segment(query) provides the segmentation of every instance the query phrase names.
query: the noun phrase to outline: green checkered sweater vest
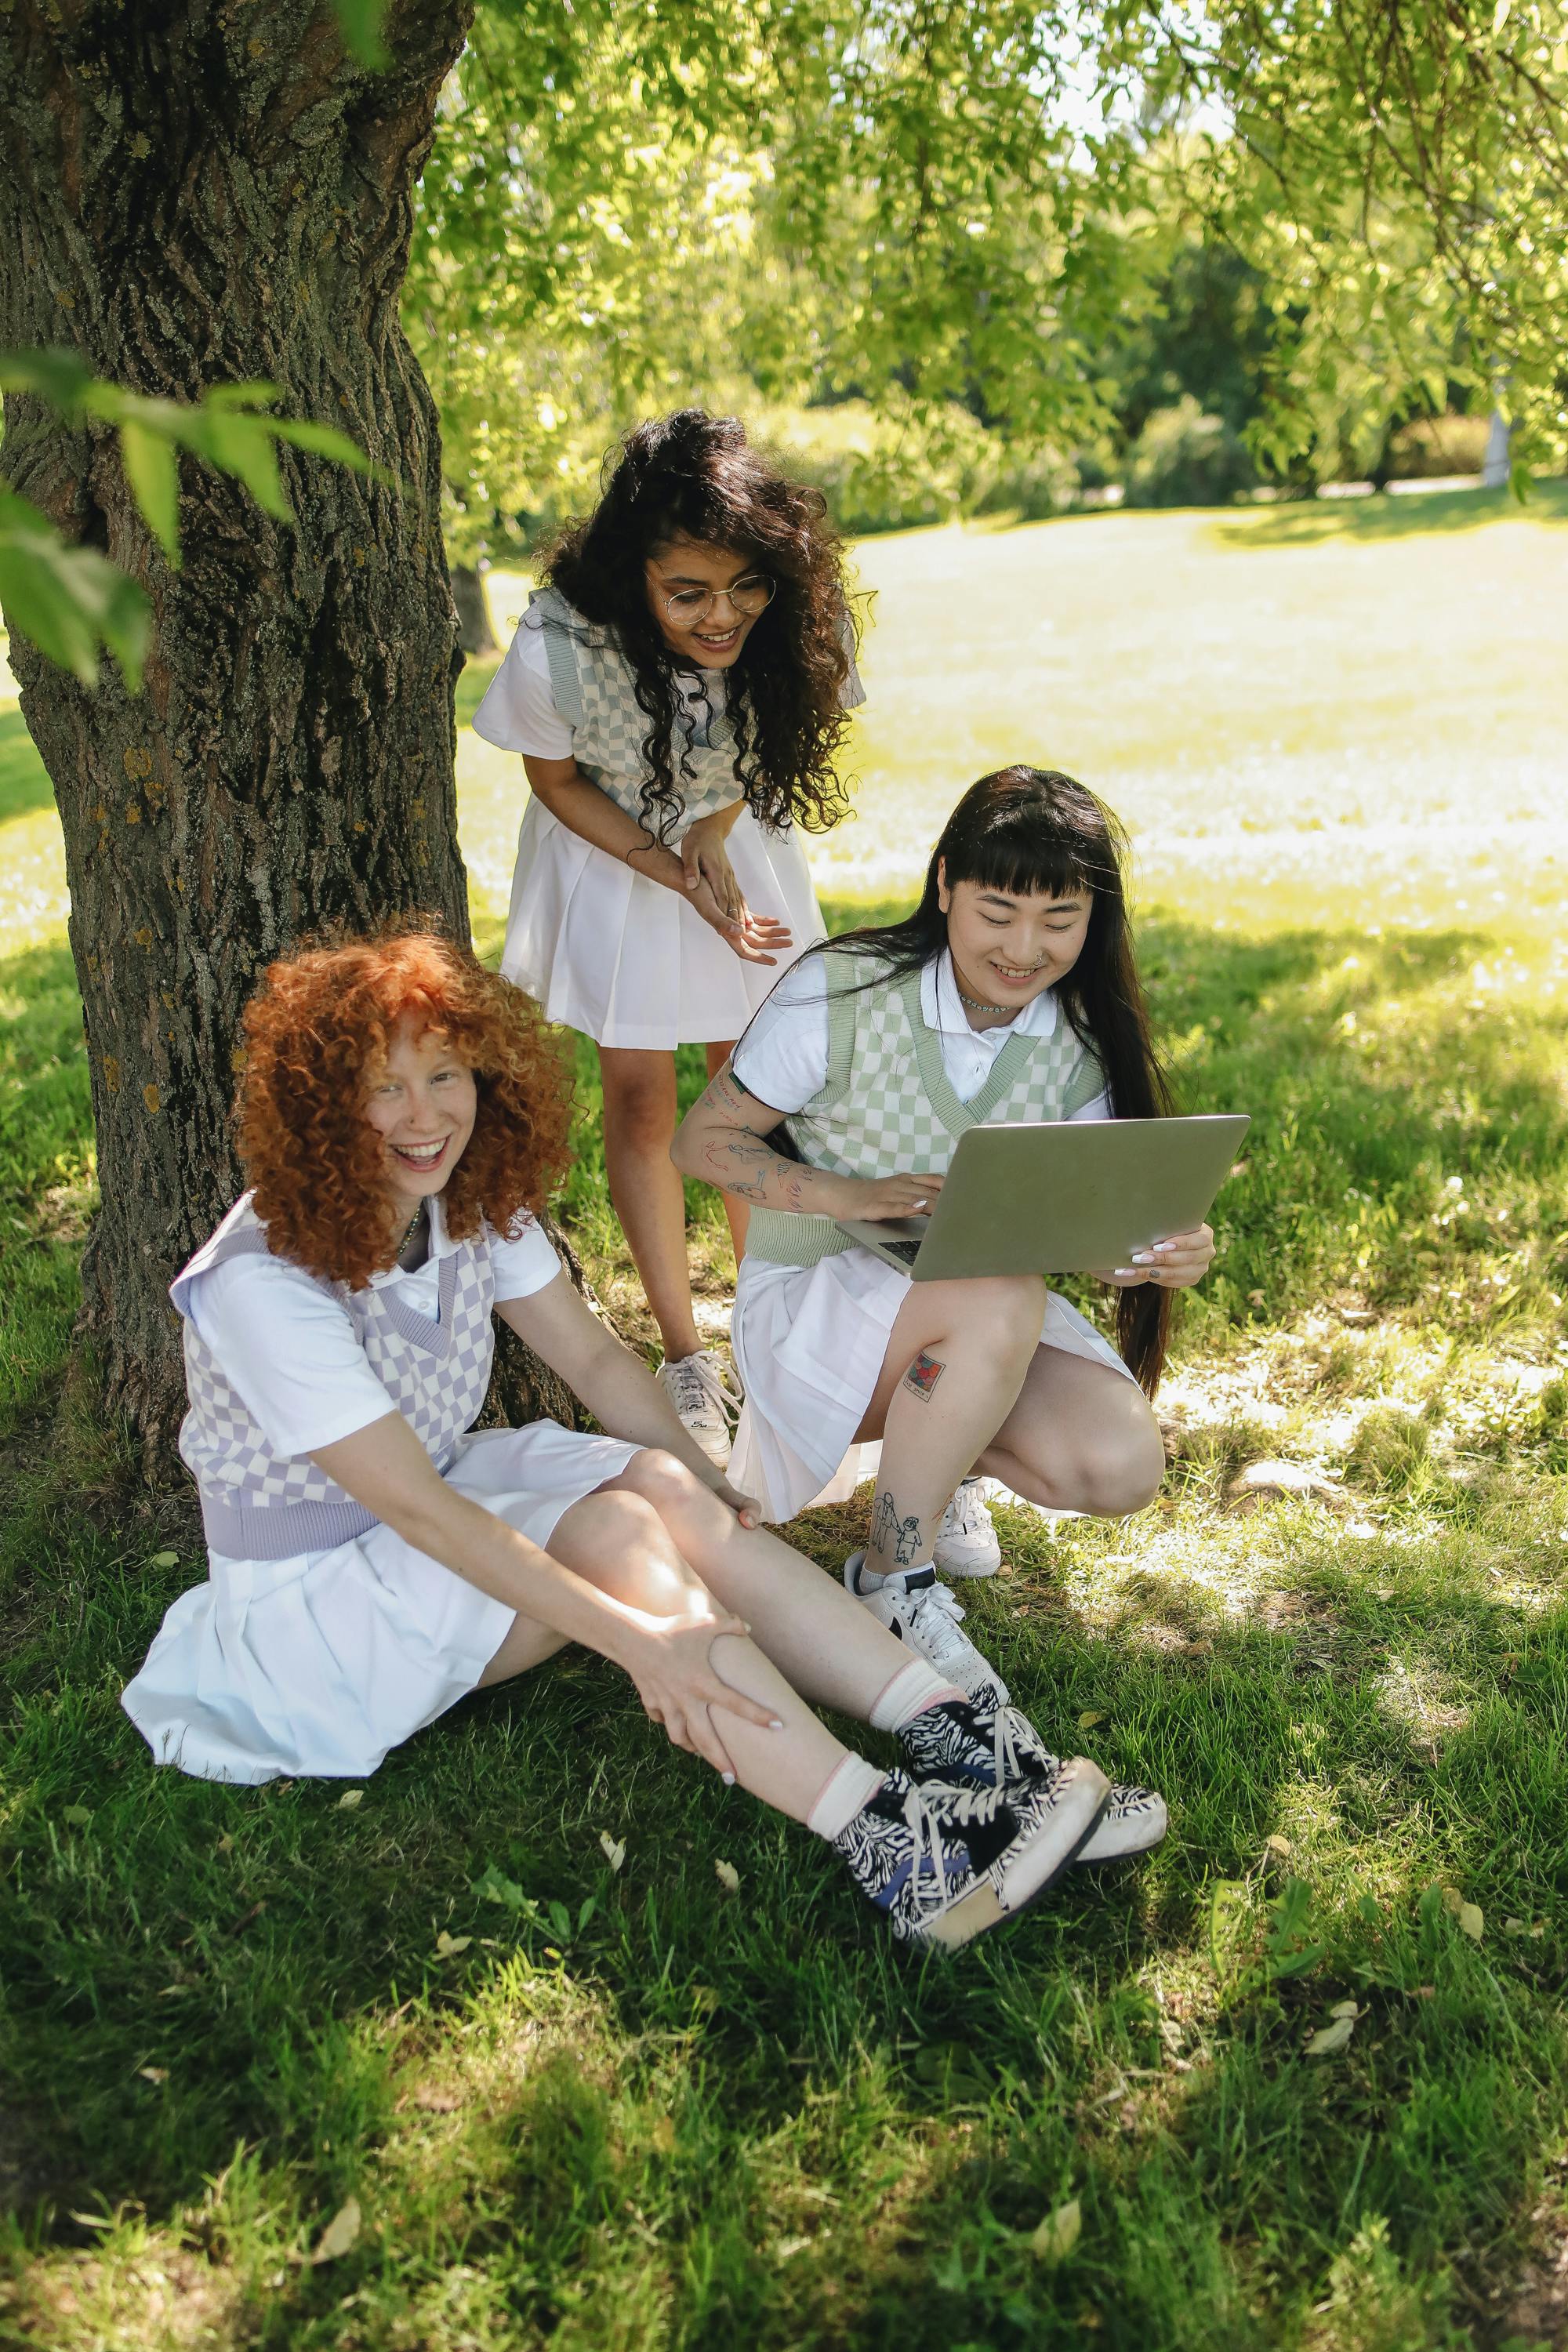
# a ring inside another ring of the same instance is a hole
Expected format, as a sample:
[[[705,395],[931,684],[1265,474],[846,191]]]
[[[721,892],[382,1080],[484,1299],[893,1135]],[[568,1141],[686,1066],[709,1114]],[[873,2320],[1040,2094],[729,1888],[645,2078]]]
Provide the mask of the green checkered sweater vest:
[[[1097,1097],[1106,1085],[1101,1066],[1062,1014],[1049,1036],[1011,1035],[978,1093],[966,1104],[955,1094],[943,1066],[940,1037],[922,1018],[920,971],[891,985],[863,986],[867,967],[861,956],[826,950],[830,1047],[827,1080],[822,1091],[784,1122],[801,1160],[810,1166],[868,1180],[900,1172],[946,1173],[961,1133],[975,1124],[1005,1125],[1064,1119]],[[757,1208],[751,1212],[746,1253],[774,1263],[805,1266],[857,1245],[829,1217]]]
[[[642,796],[647,772],[642,748],[653,724],[636,698],[634,672],[606,629],[591,625],[554,588],[531,594],[530,612],[542,630],[552,698],[560,715],[574,730],[573,752],[581,773],[642,823]],[[694,819],[733,803],[742,792],[734,772],[736,744],[725,715],[706,705],[682,717],[679,696],[671,747],[672,768],[684,794],[684,809],[668,836],[677,841]]]

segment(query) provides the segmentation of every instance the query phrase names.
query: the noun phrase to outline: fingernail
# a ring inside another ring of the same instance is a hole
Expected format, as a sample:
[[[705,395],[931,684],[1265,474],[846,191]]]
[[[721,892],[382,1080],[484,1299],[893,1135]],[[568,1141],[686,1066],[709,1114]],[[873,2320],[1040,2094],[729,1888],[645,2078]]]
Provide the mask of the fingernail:
[[[734,1772],[727,1770],[721,1776],[725,1786],[733,1786],[735,1780]]]
[[[1131,1279],[1135,1270],[1131,1268],[1118,1268],[1113,1271],[1118,1279]]]
[[[770,1727],[776,1731],[782,1731],[785,1727],[782,1719],[774,1718]]]
[[[1153,1252],[1144,1252],[1133,1254],[1132,1262],[1134,1267],[1146,1265],[1153,1262]]]

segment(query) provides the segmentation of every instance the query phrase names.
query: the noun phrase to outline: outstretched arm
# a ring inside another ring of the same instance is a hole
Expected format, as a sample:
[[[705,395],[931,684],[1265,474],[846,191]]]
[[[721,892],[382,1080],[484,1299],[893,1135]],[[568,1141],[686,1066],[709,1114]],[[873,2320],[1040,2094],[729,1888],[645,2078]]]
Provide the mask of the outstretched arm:
[[[811,1168],[776,1150],[767,1140],[784,1115],[750,1094],[726,1065],[686,1117],[674,1139],[670,1155],[683,1174],[711,1184],[753,1205],[835,1218],[876,1220],[904,1217],[928,1209],[942,1186],[942,1176],[893,1173],[882,1179],[864,1180]]]

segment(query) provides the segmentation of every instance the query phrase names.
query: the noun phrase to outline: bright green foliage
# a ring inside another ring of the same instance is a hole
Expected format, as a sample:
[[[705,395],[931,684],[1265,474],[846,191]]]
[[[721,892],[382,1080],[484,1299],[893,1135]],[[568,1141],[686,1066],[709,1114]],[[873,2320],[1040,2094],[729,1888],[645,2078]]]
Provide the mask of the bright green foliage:
[[[348,437],[329,426],[256,414],[281,397],[277,386],[262,383],[216,385],[194,404],[148,397],[96,378],[76,353],[62,350],[0,353],[0,393],[32,396],[68,419],[95,421],[117,430],[126,481],[144,520],[172,567],[179,567],[178,464],[182,449],[242,481],[264,511],[282,521],[293,519],[277,465],[276,446],[280,441],[365,472],[369,463]],[[0,597],[10,622],[51,660],[90,688],[98,682],[100,646],[117,658],[132,690],[138,690],[149,625],[149,604],[142,586],[92,550],[72,547],[31,503],[0,486]],[[14,453],[24,446],[28,425],[10,425],[7,433]]]

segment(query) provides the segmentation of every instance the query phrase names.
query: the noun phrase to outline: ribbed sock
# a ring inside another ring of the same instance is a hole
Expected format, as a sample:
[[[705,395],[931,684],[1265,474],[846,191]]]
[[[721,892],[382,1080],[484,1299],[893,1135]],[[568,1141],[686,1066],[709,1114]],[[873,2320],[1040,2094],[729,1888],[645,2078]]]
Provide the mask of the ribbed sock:
[[[935,1580],[934,1557],[884,1576],[871,1571],[865,1567],[866,1553],[862,1550],[850,1555],[850,1565],[859,1561],[858,1579],[859,1590],[865,1593],[874,1592],[889,1582],[907,1591],[915,1580]]]
[[[835,1769],[819,1791],[806,1820],[806,1826],[825,1840],[836,1840],[877,1793],[887,1777],[885,1772],[854,1753],[847,1754]]]
[[[872,1728],[896,1732],[929,1707],[945,1701],[963,1701],[965,1694],[922,1658],[916,1658],[897,1672],[878,1697],[868,1719]]]

